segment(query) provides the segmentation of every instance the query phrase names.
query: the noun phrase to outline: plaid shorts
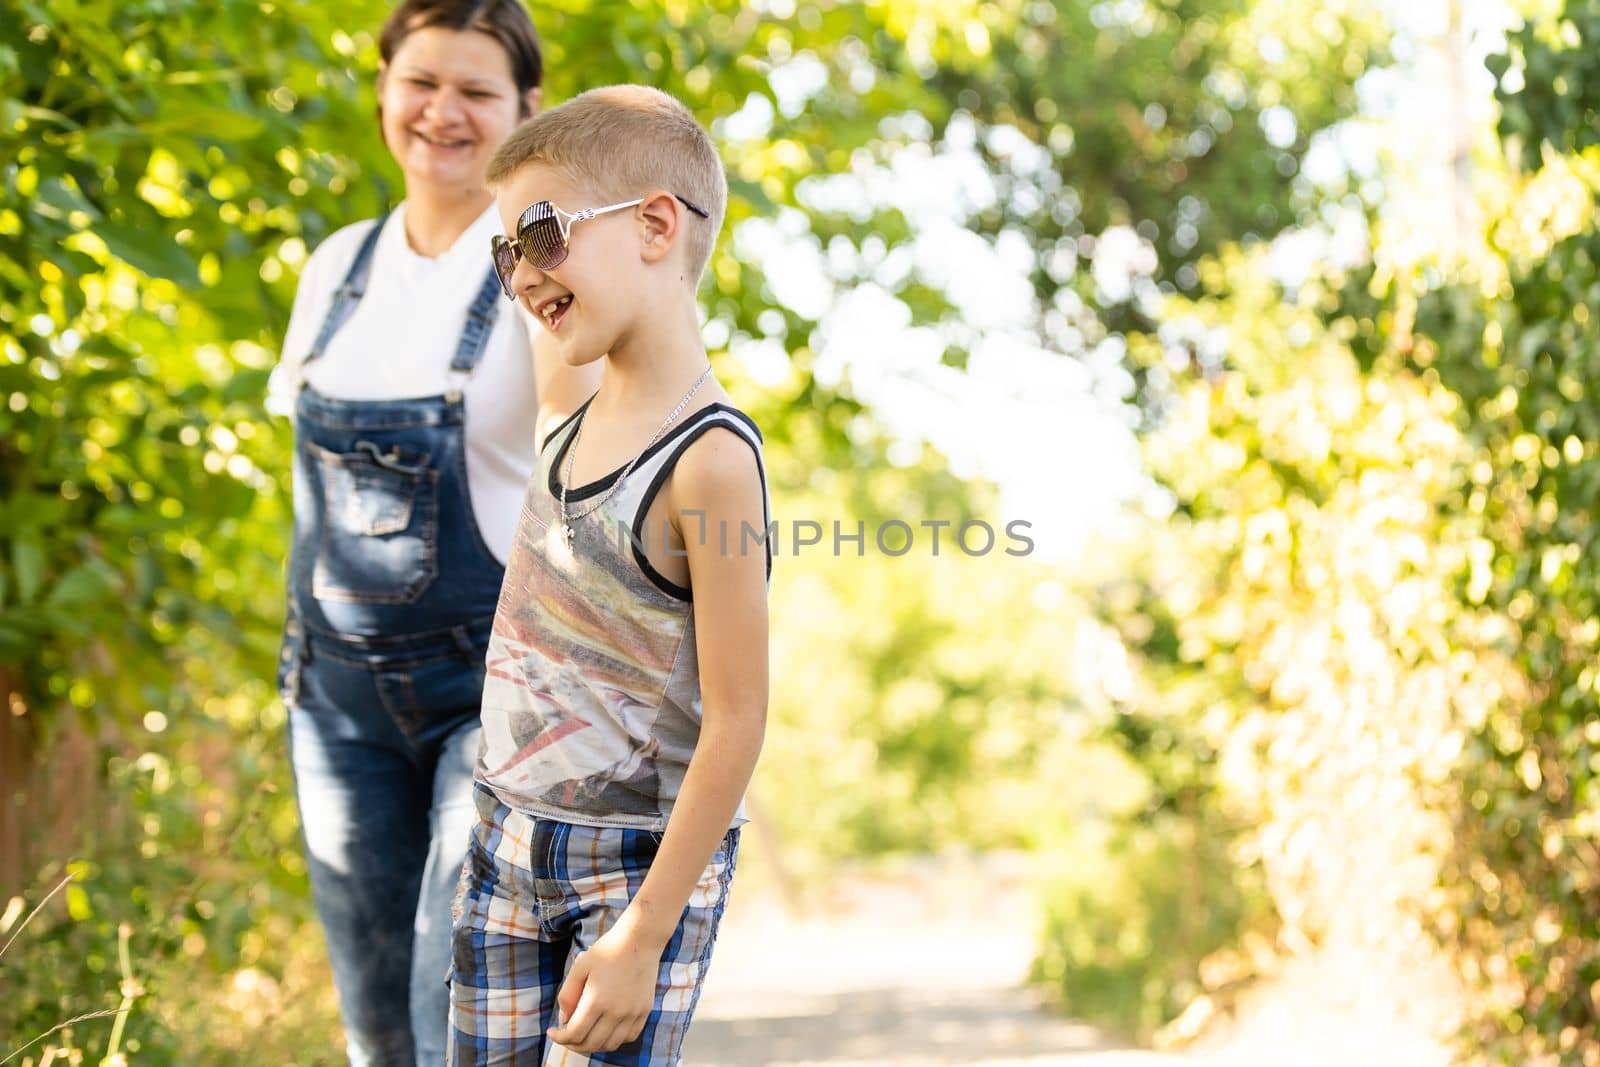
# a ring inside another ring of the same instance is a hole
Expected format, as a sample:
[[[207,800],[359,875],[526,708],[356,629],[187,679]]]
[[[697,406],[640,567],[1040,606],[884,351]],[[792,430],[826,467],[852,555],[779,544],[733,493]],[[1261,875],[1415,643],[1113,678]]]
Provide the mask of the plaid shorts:
[[[544,1036],[558,1022],[556,998],[572,959],[591,946],[618,919],[640,887],[655,856],[662,835],[645,830],[588,827],[530,816],[509,808],[480,783],[474,788],[479,817],[473,831],[458,897],[453,933],[449,1062],[454,1067],[507,1064],[528,1067],[583,1067],[587,1064],[676,1066],[707,968],[735,865],[739,830],[730,830],[705,870],[661,959],[654,1006],[639,1038],[609,1053],[574,1053]]]

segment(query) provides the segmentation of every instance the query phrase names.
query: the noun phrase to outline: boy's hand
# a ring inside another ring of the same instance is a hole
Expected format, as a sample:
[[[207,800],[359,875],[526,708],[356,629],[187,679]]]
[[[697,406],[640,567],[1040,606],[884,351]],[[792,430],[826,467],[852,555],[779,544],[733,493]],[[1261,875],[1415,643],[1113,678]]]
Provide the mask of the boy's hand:
[[[599,938],[591,949],[580,954],[574,961],[557,997],[561,1025],[549,1031],[548,1037],[572,1051],[586,1054],[614,1050],[640,1035],[653,1007],[662,946],[631,934],[626,926],[616,926]]]

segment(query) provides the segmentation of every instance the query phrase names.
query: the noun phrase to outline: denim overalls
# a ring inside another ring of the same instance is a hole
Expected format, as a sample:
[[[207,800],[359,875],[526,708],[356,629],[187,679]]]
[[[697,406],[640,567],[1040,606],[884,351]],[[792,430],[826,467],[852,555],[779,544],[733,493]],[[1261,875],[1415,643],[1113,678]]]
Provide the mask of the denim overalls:
[[[289,572],[289,608],[278,679],[288,713],[291,757],[316,906],[325,930],[352,1064],[443,1064],[448,1004],[450,909],[473,823],[472,772],[477,754],[485,653],[504,571],[480,535],[468,489],[462,387],[484,354],[498,308],[499,283],[490,269],[467,315],[451,365],[452,386],[446,395],[383,401],[338,401],[302,383],[296,402],[293,547]],[[361,245],[305,362],[317,359],[363,297],[382,218]]]

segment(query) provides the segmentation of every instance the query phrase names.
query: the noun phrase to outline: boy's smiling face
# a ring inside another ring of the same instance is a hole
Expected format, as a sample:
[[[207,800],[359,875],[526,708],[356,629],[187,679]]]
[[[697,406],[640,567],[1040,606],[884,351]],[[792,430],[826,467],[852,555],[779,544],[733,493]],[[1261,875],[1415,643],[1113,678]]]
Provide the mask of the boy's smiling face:
[[[564,361],[573,367],[589,363],[606,354],[630,325],[632,301],[618,296],[638,291],[640,265],[640,226],[635,209],[625,209],[573,224],[569,233],[567,257],[561,264],[545,272],[520,259],[509,281],[514,295],[552,338]],[[569,214],[610,204],[602,190],[574,186],[561,171],[543,164],[529,164],[512,175],[495,191],[504,233],[514,240],[518,219],[531,204],[545,199]]]
[[[520,258],[508,282],[512,293],[553,339],[564,363],[581,367],[608,354],[629,350],[650,326],[684,298],[686,272],[683,267],[684,242],[677,239],[680,220],[688,218],[669,193],[659,190],[648,193],[640,204],[571,224],[565,261],[548,270],[541,270]],[[497,207],[505,236],[514,241],[518,221],[529,206],[544,199],[569,214],[631,200],[632,196],[613,197],[597,185],[575,182],[558,167],[532,162],[512,173],[496,187]]]

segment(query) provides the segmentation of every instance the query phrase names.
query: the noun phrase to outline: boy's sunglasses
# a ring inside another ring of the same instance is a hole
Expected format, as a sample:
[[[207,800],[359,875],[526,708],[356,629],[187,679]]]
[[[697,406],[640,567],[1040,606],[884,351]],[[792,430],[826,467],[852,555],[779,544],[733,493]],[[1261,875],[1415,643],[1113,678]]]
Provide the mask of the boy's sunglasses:
[[[638,205],[644,197],[622,203],[570,213],[544,199],[532,204],[519,217],[515,242],[497,233],[491,239],[492,258],[503,291],[508,298],[515,299],[510,280],[519,260],[524,259],[541,271],[558,267],[569,254],[571,226],[577,222]],[[696,215],[709,219],[709,213],[674,193],[675,198]]]

